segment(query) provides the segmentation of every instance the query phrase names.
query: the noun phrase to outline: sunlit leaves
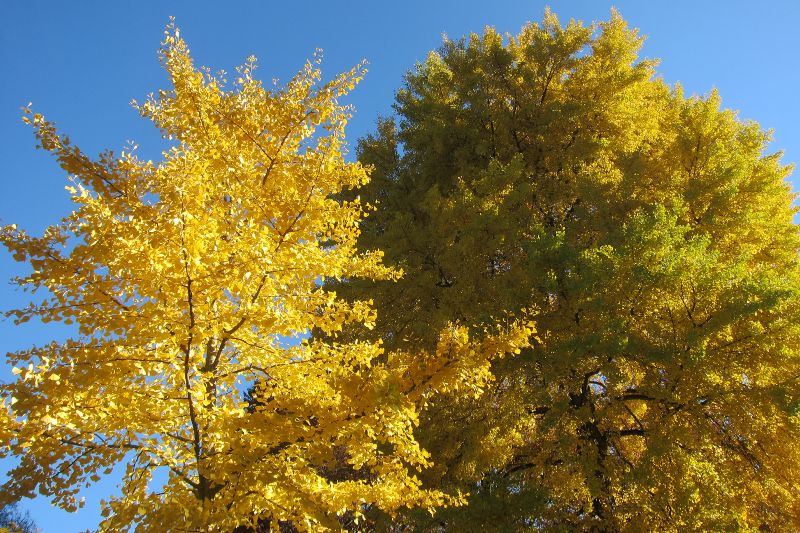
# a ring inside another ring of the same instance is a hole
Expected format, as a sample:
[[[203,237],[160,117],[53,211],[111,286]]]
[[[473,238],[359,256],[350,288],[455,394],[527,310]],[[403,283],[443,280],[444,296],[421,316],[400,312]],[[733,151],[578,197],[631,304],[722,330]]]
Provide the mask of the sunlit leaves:
[[[404,507],[432,508],[459,499],[421,486],[418,475],[431,461],[413,434],[420,408],[437,393],[463,389],[475,396],[490,382],[489,362],[527,345],[534,330],[523,322],[511,322],[487,335],[445,323],[438,346],[428,351],[385,353],[380,341],[355,341],[350,333],[374,327],[376,317],[369,298],[346,301],[320,283],[329,279],[397,280],[402,270],[383,265],[381,251],[356,251],[360,226],[370,206],[340,197],[369,180],[366,166],[345,160],[344,128],[351,110],[338,102],[365,75],[363,65],[323,83],[317,57],[283,87],[266,88],[254,76],[254,58],[238,69],[234,85],[194,64],[175,26],[169,26],[161,50],[161,59],[173,86],[152,95],[135,109],[155,124],[170,143],[158,162],[140,160],[133,146],[117,155],[108,151],[95,160],[86,156],[41,115],[26,108],[23,120],[31,126],[42,148],[53,153],[69,176],[74,212],[36,238],[13,226],[3,227],[0,240],[31,272],[14,281],[21,287],[38,293],[39,301],[9,314],[18,324],[31,319],[75,325],[74,338],[8,354],[17,380],[1,387],[3,402],[0,443],[21,461],[1,491],[5,501],[41,493],[70,511],[81,505],[80,490],[120,463],[125,465],[120,493],[104,503],[102,530],[231,531],[238,526],[285,520],[304,530],[338,529],[344,516],[357,520],[370,507],[392,514]]]

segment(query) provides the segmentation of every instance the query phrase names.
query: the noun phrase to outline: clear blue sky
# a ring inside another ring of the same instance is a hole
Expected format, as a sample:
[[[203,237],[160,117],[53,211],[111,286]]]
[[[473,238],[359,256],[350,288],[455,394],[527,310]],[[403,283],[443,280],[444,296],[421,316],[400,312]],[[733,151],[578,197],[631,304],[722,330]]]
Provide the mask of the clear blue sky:
[[[20,107],[30,102],[90,155],[106,148],[121,149],[129,139],[137,142],[144,157],[157,157],[161,148],[156,132],[127,105],[132,98],[142,100],[149,92],[166,87],[166,79],[158,64],[156,52],[169,16],[175,16],[198,64],[230,71],[252,53],[259,58],[261,79],[289,79],[318,46],[325,51],[323,69],[329,76],[349,68],[364,58],[370,62],[368,77],[348,99],[357,109],[348,131],[351,143],[371,130],[378,115],[390,113],[393,94],[402,82],[403,73],[439,44],[443,33],[455,38],[490,25],[504,32],[517,32],[526,21],[540,19],[545,3],[536,1],[346,1],[237,2],[187,1],[141,1],[137,2],[1,0],[0,5],[0,162],[0,224],[16,223],[35,233],[68,212],[70,205],[64,187],[67,178],[44,152],[36,151],[30,131],[20,122]],[[773,148],[785,151],[784,162],[800,162],[800,63],[796,29],[800,23],[800,1],[640,1],[549,1],[551,8],[564,20],[574,18],[587,21],[605,19],[614,4],[630,24],[649,36],[642,55],[663,60],[658,72],[670,83],[681,81],[688,93],[707,94],[713,86],[719,89],[725,105],[775,131]],[[22,502],[45,533],[82,531],[95,528],[99,520],[99,498],[113,489],[113,481],[86,491],[87,508],[73,515],[53,509],[44,498]],[[17,328],[9,322],[0,322],[1,353],[62,336],[64,331],[32,324]],[[23,304],[25,297],[4,282],[0,282],[0,310]],[[5,280],[22,272],[4,251],[0,251],[0,279]],[[0,362],[0,379],[8,379],[9,373]]]

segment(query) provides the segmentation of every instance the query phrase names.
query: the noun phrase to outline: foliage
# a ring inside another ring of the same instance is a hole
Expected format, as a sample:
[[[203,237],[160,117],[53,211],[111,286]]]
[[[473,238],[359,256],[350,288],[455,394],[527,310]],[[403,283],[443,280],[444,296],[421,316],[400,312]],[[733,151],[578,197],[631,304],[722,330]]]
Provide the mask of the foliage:
[[[338,336],[342,328],[372,328],[376,316],[368,298],[346,302],[320,283],[333,278],[397,279],[401,272],[381,265],[381,252],[356,252],[355,245],[367,206],[356,199],[342,202],[335,196],[369,181],[363,165],[345,161],[344,129],[350,111],[338,102],[364,74],[361,66],[321,85],[318,59],[310,63],[282,89],[267,90],[254,77],[254,58],[239,69],[233,88],[227,90],[224,77],[195,67],[177,29],[169,27],[160,55],[174,87],[134,106],[173,143],[158,162],[142,161],[132,149],[91,160],[41,116],[27,109],[24,120],[32,126],[42,148],[53,153],[70,177],[74,212],[36,238],[13,226],[3,228],[0,238],[17,260],[29,263],[32,272],[15,280],[19,286],[44,295],[40,302],[9,313],[18,323],[33,319],[74,325],[76,337],[8,354],[18,380],[0,387],[4,405],[0,434],[3,450],[20,458],[0,498],[9,502],[41,492],[67,511],[80,507],[79,491],[119,464],[125,465],[120,494],[103,503],[102,531],[229,531],[270,521],[316,530],[339,529],[342,515],[357,523],[364,508],[375,507],[392,514],[405,506],[431,507],[458,500],[421,486],[416,473],[431,462],[412,434],[420,408],[436,390],[478,393],[487,380],[490,359],[526,345],[532,328],[517,322],[473,341],[465,326],[453,323],[439,330],[437,346],[423,353],[385,352],[379,342],[351,341]],[[328,474],[333,463],[356,474],[337,479]],[[242,392],[255,383],[256,407],[242,400]],[[326,339],[307,337],[312,328]]]
[[[27,511],[20,511],[17,506],[12,504],[0,508],[0,533],[38,533],[39,530]]]
[[[525,530],[584,531],[784,530],[800,527],[800,425],[800,307],[796,211],[779,154],[766,153],[770,135],[721,106],[719,94],[687,98],[679,85],[671,88],[655,75],[655,61],[636,58],[643,40],[615,11],[608,21],[587,26],[573,20],[564,27],[549,10],[541,23],[526,24],[519,35],[504,37],[490,28],[459,41],[450,40],[409,73],[396,101],[397,118],[380,121],[377,132],[360,143],[359,161],[374,167],[373,178],[359,196],[381,206],[363,225],[360,246],[384,249],[387,263],[401,266],[407,274],[397,284],[354,280],[340,288],[341,294],[374,298],[379,317],[374,334],[392,348],[429,349],[438,341],[435,332],[450,320],[486,325],[517,308],[537,308],[538,341],[518,357],[494,361],[492,388],[478,398],[453,393],[426,410],[417,435],[435,463],[423,476],[425,487],[469,491],[469,505],[428,515],[407,512],[390,526],[439,531]]]

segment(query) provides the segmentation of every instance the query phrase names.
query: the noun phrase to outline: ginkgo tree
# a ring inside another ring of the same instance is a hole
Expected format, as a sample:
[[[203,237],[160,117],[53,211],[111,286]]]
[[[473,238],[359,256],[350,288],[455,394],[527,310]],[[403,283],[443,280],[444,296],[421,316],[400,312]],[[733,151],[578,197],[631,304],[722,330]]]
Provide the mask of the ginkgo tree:
[[[373,298],[379,315],[373,335],[400,349],[431,349],[438,341],[436,330],[452,320],[490,324],[507,310],[536,307],[538,340],[520,356],[496,361],[492,391],[479,397],[451,394],[425,411],[416,434],[431,454],[435,466],[423,473],[424,486],[469,492],[468,505],[386,519],[393,530],[447,531],[797,531],[800,527],[800,239],[786,165],[769,148],[770,133],[722,108],[719,94],[691,98],[656,76],[656,61],[638,58],[643,39],[615,12],[609,20],[589,25],[574,20],[564,25],[549,10],[542,21],[525,25],[517,35],[503,35],[490,28],[460,40],[448,40],[407,75],[396,101],[396,118],[380,121],[377,133],[361,142],[359,160],[375,167],[371,182],[358,194],[381,208],[362,225],[361,246],[384,249],[387,263],[402,266],[406,275],[396,283],[349,280],[339,294]]]
[[[133,149],[90,159],[40,115],[27,108],[23,120],[31,125],[42,148],[54,154],[71,179],[72,213],[36,238],[12,225],[3,228],[0,239],[18,261],[26,262],[32,270],[15,281],[42,298],[8,314],[16,319],[72,324],[74,337],[8,354],[17,380],[2,386],[1,453],[19,458],[0,494],[4,503],[41,493],[68,511],[81,505],[80,490],[120,464],[125,465],[120,492],[103,503],[102,531],[221,531],[283,521],[301,529],[338,529],[345,518],[355,523],[367,507],[393,514],[403,507],[433,508],[459,499],[421,486],[417,473],[431,463],[413,435],[419,410],[437,390],[478,395],[490,378],[489,361],[526,345],[533,330],[526,321],[512,322],[476,340],[465,322],[440,329],[436,348],[414,354],[384,351],[380,342],[341,339],[342,328],[372,328],[376,316],[368,299],[344,301],[319,282],[339,278],[397,279],[402,272],[382,265],[380,251],[357,252],[355,246],[367,205],[336,197],[369,181],[366,167],[345,160],[344,127],[351,111],[338,102],[364,75],[362,66],[322,84],[318,59],[308,63],[285,87],[268,90],[254,77],[254,58],[239,68],[231,89],[220,75],[195,67],[176,27],[169,26],[160,55],[174,87],[134,106],[172,142],[159,162],[140,160]],[[242,392],[253,387],[254,401],[244,401]],[[334,468],[348,470],[346,477],[329,475]]]

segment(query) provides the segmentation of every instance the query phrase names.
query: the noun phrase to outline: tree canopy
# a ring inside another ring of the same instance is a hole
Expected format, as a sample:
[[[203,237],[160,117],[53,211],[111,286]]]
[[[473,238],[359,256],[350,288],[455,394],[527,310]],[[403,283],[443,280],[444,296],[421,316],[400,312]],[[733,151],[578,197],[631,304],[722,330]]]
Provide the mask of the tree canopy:
[[[39,530],[27,511],[21,511],[15,504],[3,506],[0,510],[0,533],[39,533]]]
[[[17,380],[0,386],[0,455],[19,458],[0,494],[0,506],[40,493],[67,510],[81,506],[80,490],[121,464],[126,466],[119,492],[103,504],[102,530],[235,531],[277,526],[305,530],[591,531],[778,530],[800,527],[800,241],[786,165],[769,148],[770,133],[723,108],[718,93],[688,97],[656,76],[656,61],[638,58],[643,39],[614,11],[606,22],[562,24],[549,12],[514,36],[491,30],[445,44],[410,72],[396,98],[395,113],[359,144],[357,163],[348,160],[344,129],[351,111],[339,102],[365,74],[362,65],[323,84],[317,58],[283,87],[265,88],[254,76],[254,58],[238,69],[232,83],[194,64],[175,26],[169,26],[160,54],[173,86],[134,106],[159,129],[169,145],[158,162],[140,160],[134,147],[91,160],[41,115],[26,108],[24,119],[71,178],[72,213],[35,238],[13,225],[1,228],[0,241],[31,270],[14,281],[40,298],[8,317],[71,325],[74,337],[9,354]]]
[[[386,523],[422,531],[524,530],[589,531],[783,530],[800,527],[800,310],[795,197],[786,181],[791,169],[767,149],[771,134],[722,107],[718,92],[690,97],[656,76],[657,62],[637,57],[643,40],[615,11],[608,21],[587,25],[572,20],[564,26],[549,10],[541,22],[526,25],[518,35],[502,35],[491,29],[445,44],[410,72],[396,98],[395,114],[359,145],[359,162],[373,168],[371,183],[358,192],[362,200],[379,204],[379,210],[363,223],[359,246],[384,250],[386,263],[403,268],[405,276],[395,283],[352,280],[339,289],[343,295],[374,298],[378,318],[373,335],[390,347],[411,351],[435,346],[437,329],[452,321],[490,325],[500,316],[522,308],[535,308],[538,339],[518,356],[494,361],[492,386],[481,397],[449,394],[426,409],[416,434],[434,463],[422,476],[423,486],[469,493],[468,504],[429,515],[411,512]]]
[[[254,76],[255,59],[247,59],[229,89],[223,77],[195,67],[176,27],[169,26],[160,54],[173,86],[134,106],[171,141],[160,162],[142,161],[132,148],[90,159],[39,114],[27,109],[23,120],[31,125],[41,147],[53,154],[71,178],[72,213],[36,238],[13,225],[2,228],[0,241],[31,270],[14,282],[42,298],[25,308],[7,313],[18,321],[55,321],[74,326],[74,337],[9,354],[17,380],[0,386],[0,454],[19,458],[0,494],[0,504],[41,493],[68,511],[82,505],[80,490],[120,464],[125,466],[120,492],[103,503],[102,531],[229,531],[270,521],[318,531],[340,528],[343,519],[356,524],[364,511],[374,507],[391,514],[406,506],[428,508],[457,500],[435,488],[422,488],[417,473],[431,462],[412,434],[420,409],[435,391],[477,394],[488,379],[489,360],[527,345],[532,328],[525,322],[507,323],[478,338],[455,321],[440,330],[434,349],[413,354],[384,350],[378,341],[343,339],[342,328],[372,328],[376,317],[368,298],[345,301],[323,285],[324,280],[349,278],[397,279],[402,272],[382,265],[380,251],[356,251],[359,225],[369,207],[357,200],[341,201],[340,194],[369,181],[364,165],[347,161],[344,128],[351,111],[338,102],[364,75],[360,66],[323,84],[317,58],[282,88],[266,89]],[[249,387],[255,402],[242,397]]]

